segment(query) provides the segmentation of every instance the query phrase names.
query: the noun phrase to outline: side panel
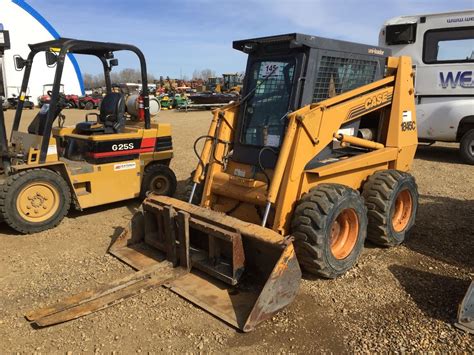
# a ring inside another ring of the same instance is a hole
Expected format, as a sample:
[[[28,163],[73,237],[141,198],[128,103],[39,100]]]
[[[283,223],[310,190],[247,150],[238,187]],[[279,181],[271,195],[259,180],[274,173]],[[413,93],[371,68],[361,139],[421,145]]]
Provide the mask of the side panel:
[[[425,97],[418,100],[417,109],[418,133],[419,137],[424,139],[444,141],[455,142],[460,120],[467,116],[474,114],[474,97]]]
[[[86,208],[138,197],[140,190],[141,175],[140,172],[140,159],[97,165],[90,165],[91,170],[84,169],[84,172],[71,174],[71,179],[77,194],[78,201],[81,208]]]

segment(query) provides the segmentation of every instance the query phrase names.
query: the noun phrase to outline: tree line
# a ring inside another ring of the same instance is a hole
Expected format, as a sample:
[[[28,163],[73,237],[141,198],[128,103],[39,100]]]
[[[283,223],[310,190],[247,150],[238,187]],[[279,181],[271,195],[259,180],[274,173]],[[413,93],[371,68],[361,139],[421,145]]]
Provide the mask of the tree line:
[[[141,83],[141,74],[140,70],[129,68],[125,68],[120,71],[111,73],[111,83]],[[105,86],[105,80],[103,74],[97,74],[83,73],[83,80],[85,88],[90,89],[97,88]],[[193,71],[192,80],[196,80],[201,79],[207,81],[211,77],[215,77],[217,73],[213,70],[209,69],[205,69],[199,70],[197,69]],[[148,73],[148,82],[151,83],[157,82],[163,80],[161,76],[159,80],[152,74]],[[180,79],[187,81],[188,77],[185,75]]]

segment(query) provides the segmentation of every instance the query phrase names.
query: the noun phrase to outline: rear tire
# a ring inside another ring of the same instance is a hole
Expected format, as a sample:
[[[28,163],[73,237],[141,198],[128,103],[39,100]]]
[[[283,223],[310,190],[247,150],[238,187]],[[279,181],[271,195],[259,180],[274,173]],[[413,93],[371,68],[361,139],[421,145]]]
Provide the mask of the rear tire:
[[[91,102],[89,101],[85,103],[84,108],[87,110],[92,110],[94,108],[94,104]]]
[[[461,139],[460,146],[460,152],[463,159],[467,164],[474,165],[474,129],[471,129],[464,134]]]
[[[367,222],[366,208],[360,194],[355,190],[341,184],[321,184],[304,195],[297,204],[293,217],[291,227],[291,233],[295,238],[295,249],[298,260],[303,269],[311,273],[327,278],[335,278],[343,274],[355,265],[362,250],[366,236]]]
[[[66,182],[59,174],[47,169],[33,169],[20,172],[14,175],[9,176],[4,184],[0,189],[0,212],[5,222],[12,228],[20,233],[27,234],[39,232],[53,228],[60,223],[69,210],[71,199],[70,189]]]
[[[149,165],[145,168],[144,176],[142,182],[142,186],[140,194],[140,198],[145,199],[148,193],[153,193],[159,195],[173,196],[176,190],[177,186],[177,181],[176,177],[174,173],[168,166],[156,163]]]
[[[368,239],[374,243],[386,247],[396,246],[402,243],[406,238],[410,229],[414,226],[418,205],[418,192],[416,183],[414,177],[407,173],[396,170],[384,170],[376,173],[369,177],[363,188],[363,196],[366,202],[369,223],[368,228]]]

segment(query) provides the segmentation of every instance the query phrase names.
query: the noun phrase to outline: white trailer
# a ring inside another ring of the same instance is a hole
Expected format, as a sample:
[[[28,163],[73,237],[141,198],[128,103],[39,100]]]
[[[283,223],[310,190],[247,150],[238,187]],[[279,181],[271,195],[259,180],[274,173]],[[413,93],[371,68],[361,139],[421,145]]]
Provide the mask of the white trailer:
[[[396,17],[385,22],[380,32],[379,39],[379,45],[391,48],[393,56],[407,55],[412,57],[415,74],[415,87],[416,93],[418,132],[420,141],[433,142],[437,141],[454,142],[460,142],[460,152],[465,161],[474,165],[474,10],[456,12]]]

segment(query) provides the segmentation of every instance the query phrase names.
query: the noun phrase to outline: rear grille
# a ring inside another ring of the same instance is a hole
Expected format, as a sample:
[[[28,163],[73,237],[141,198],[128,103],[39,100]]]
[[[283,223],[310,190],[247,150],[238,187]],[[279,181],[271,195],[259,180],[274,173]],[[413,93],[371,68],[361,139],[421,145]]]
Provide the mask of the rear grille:
[[[374,61],[359,59],[328,56],[322,56],[318,72],[317,71],[315,86],[313,96],[313,102],[318,102],[345,92],[367,84],[373,82],[375,78],[378,62]]]

